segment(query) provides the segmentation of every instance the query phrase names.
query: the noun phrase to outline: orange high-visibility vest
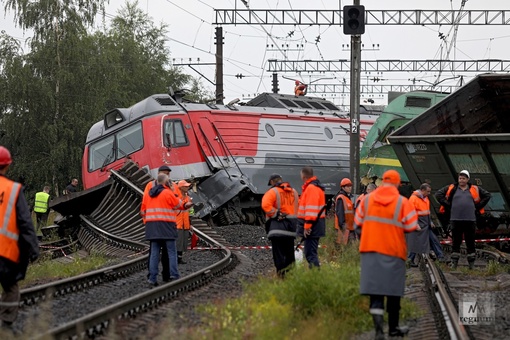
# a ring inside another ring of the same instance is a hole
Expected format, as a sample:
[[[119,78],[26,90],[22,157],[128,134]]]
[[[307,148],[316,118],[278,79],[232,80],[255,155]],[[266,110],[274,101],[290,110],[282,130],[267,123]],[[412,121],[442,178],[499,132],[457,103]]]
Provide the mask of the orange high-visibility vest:
[[[325,203],[326,205],[324,191],[315,185],[310,183],[318,178],[314,176],[306,181],[302,187],[302,193],[299,202],[297,217],[305,221],[304,229],[310,229],[315,221],[318,219],[325,218],[325,208],[319,217],[318,215],[321,211]]]
[[[176,209],[182,209],[183,205],[181,200],[175,196],[174,192],[165,186],[165,188],[158,196],[154,197],[148,196],[145,203],[145,214],[144,218],[145,222],[163,221],[166,222],[176,222]]]
[[[21,188],[21,184],[15,182],[8,179],[3,176],[0,176],[0,256],[18,264],[20,253],[18,245],[19,233],[17,222],[16,205]]]
[[[266,215],[267,219],[276,217],[276,214],[278,210],[286,215],[287,218],[297,218],[298,202],[299,200],[297,191],[292,188],[286,183],[282,183],[282,186],[276,186],[267,191],[264,195],[262,199],[261,206]]]
[[[481,201],[481,198],[480,198],[478,186],[474,185],[472,185],[469,189],[474,201],[475,205]],[[452,184],[449,187],[445,196],[447,202],[452,191],[455,186],[456,185]],[[439,212],[441,213],[445,213],[446,211],[445,207],[441,205]],[[479,209],[480,214],[484,214],[485,212],[484,208],[480,208],[482,209]]]
[[[189,210],[182,210],[176,212],[176,219],[177,229],[181,229],[188,230],[190,229],[190,223]],[[182,191],[181,193],[182,201],[183,205],[190,201],[190,199],[188,195],[182,195]]]
[[[419,217],[422,216],[426,216],[430,215],[430,203],[428,197],[422,198],[421,199],[421,195],[418,191],[414,191],[409,200],[413,205],[415,208]]]
[[[360,245],[360,252],[374,252],[386,255],[400,258],[405,261],[407,257],[407,248],[404,233],[413,231],[417,229],[417,216],[416,211],[411,203],[404,197],[399,195],[397,189],[383,186],[378,189],[378,194],[389,195],[395,195],[395,200],[386,206],[380,204],[375,201],[376,195],[370,194],[362,201],[356,211],[355,222],[357,225],[362,226],[362,235]]]
[[[336,204],[340,203],[337,201],[341,200],[343,202],[344,210],[344,214],[346,229],[352,231],[354,230],[354,206],[350,198],[340,193],[337,197],[335,204]],[[338,218],[335,213],[335,229],[339,229],[340,228],[338,220]]]

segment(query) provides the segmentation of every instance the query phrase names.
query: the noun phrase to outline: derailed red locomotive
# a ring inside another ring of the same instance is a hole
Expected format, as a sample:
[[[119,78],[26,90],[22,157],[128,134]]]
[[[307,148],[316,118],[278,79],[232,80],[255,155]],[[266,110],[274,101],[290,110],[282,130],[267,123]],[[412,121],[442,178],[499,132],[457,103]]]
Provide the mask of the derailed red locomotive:
[[[349,146],[350,120],[347,113],[343,112],[331,102],[321,98],[264,93],[243,105],[228,105],[185,103],[180,96],[165,94],[155,94],[137,103],[131,107],[114,109],[105,114],[104,119],[92,126],[87,136],[82,165],[83,184],[85,188],[95,187],[108,179],[110,169],[119,169],[128,158],[154,175],[162,164],[170,166],[172,180],[186,179],[194,184],[192,196],[195,202],[204,206],[196,214],[200,218],[213,217],[220,224],[246,223],[251,224],[260,222],[260,197],[267,189],[267,178],[273,173],[279,173],[296,188],[300,188],[299,170],[304,166],[312,166],[326,188],[326,194],[333,195],[338,191],[341,178],[349,176],[350,151]],[[360,125],[360,134],[363,138],[377,117],[377,113],[361,114]]]

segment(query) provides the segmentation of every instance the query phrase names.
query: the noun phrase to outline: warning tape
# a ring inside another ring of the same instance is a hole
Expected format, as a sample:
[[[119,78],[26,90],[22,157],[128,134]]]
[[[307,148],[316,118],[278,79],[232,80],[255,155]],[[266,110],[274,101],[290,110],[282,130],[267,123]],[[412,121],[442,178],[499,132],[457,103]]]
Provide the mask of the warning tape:
[[[477,243],[496,242],[503,241],[510,241],[510,238],[496,238],[492,239],[478,239],[474,241]],[[439,242],[442,244],[450,244],[453,242],[450,240],[444,240]],[[464,243],[466,242],[464,241],[463,241]]]
[[[194,248],[189,247],[186,249],[191,250],[218,250],[222,249],[237,250],[263,250],[272,249],[272,246],[236,246],[234,247],[223,247],[225,248],[217,247],[192,247]],[[319,245],[320,248],[325,248],[328,246],[324,245]],[[300,244],[299,248],[303,248],[302,244],[301,246]]]

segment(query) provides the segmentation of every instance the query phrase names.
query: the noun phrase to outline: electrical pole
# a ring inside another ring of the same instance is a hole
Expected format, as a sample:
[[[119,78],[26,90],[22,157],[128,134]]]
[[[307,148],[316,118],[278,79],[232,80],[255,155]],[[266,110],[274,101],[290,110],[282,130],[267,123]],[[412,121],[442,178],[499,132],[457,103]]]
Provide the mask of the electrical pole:
[[[351,52],[350,87],[350,161],[350,174],[353,185],[354,194],[360,194],[360,134],[359,130],[360,122],[360,100],[361,56],[361,36],[360,34],[364,32],[364,18],[359,18],[356,16],[353,20],[353,13],[356,13],[356,8],[352,8],[348,10],[344,6],[344,21],[344,34],[346,28],[351,31]],[[354,6],[360,6],[360,0],[354,0]],[[363,26],[362,32],[359,33],[357,23]],[[364,17],[364,11],[358,14]]]
[[[216,45],[216,104],[223,104],[224,93],[223,84],[223,38],[222,27],[216,27],[215,43]]]

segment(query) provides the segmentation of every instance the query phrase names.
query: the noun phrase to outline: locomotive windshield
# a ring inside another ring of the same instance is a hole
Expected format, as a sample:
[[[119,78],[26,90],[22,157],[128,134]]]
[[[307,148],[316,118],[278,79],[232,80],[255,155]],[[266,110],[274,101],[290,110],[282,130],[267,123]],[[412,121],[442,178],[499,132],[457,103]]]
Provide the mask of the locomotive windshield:
[[[130,154],[143,148],[143,139],[141,122],[138,122],[119,131],[115,134],[91,144],[89,151],[89,171],[93,171],[101,168],[119,159],[122,159]]]

